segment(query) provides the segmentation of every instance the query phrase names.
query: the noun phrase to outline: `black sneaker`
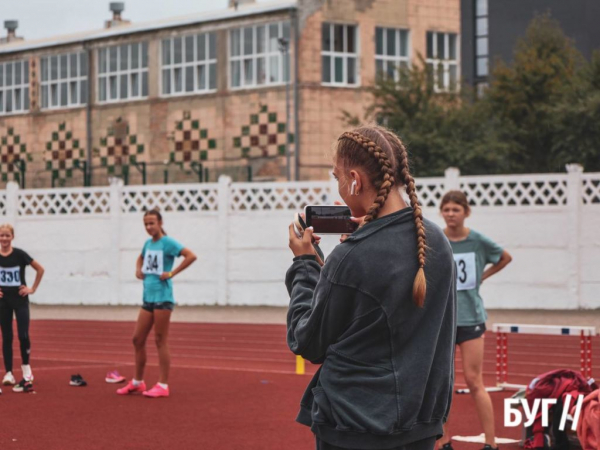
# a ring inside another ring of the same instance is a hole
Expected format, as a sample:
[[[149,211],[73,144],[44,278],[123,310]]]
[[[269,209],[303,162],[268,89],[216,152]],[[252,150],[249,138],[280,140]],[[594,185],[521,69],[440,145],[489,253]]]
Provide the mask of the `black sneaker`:
[[[73,386],[85,386],[88,384],[87,383],[82,377],[80,374],[76,374],[71,376],[70,385]]]
[[[453,443],[449,442],[445,444],[439,449],[442,450],[453,450],[452,444]]]
[[[490,446],[492,445],[487,444],[486,443],[482,449],[483,450],[499,450],[499,448],[498,446],[494,447]]]
[[[24,393],[35,393],[35,391],[33,387],[32,381],[22,379],[18,384],[13,387],[13,391],[19,393],[23,392]]]

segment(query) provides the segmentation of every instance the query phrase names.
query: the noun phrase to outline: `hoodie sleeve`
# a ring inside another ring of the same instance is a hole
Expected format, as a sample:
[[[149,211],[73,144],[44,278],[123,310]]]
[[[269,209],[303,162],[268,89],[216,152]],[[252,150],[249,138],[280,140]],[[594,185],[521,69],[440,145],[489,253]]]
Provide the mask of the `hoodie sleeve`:
[[[353,305],[355,301],[356,291],[344,286],[338,286],[330,281],[327,275],[332,264],[329,260],[322,269],[313,256],[303,256],[295,258],[286,275],[286,285],[290,298],[290,303],[287,318],[287,339],[288,345],[292,352],[314,363],[322,362],[328,347],[336,342],[351,322],[356,311]]]

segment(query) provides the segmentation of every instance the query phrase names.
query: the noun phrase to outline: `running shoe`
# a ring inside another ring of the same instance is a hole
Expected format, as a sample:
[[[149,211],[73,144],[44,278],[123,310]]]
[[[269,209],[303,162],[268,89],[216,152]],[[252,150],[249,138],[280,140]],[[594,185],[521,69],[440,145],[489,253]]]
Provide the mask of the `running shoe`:
[[[453,450],[452,444],[453,443],[449,442],[440,447],[440,450]]]
[[[2,383],[2,384],[6,386],[9,385],[15,385],[16,383],[16,381],[12,372],[7,372],[4,377]]]
[[[87,386],[87,382],[84,380],[80,374],[76,374],[71,376],[71,379],[69,384],[72,386]]]
[[[108,383],[121,383],[126,381],[126,379],[124,376],[120,375],[118,371],[114,370],[115,371],[109,372],[107,374],[105,380]]]
[[[121,395],[125,395],[137,393],[141,393],[145,391],[146,391],[146,386],[145,382],[142,381],[139,385],[135,386],[133,383],[133,381],[129,381],[127,385],[124,387],[117,390],[117,394]]]
[[[13,387],[13,391],[19,393],[23,392],[24,393],[35,393],[32,382],[28,380],[22,379],[18,384]]]
[[[143,392],[143,395],[150,398],[167,397],[169,396],[169,391],[168,386],[166,389],[162,387],[158,384],[156,384],[152,389]]]

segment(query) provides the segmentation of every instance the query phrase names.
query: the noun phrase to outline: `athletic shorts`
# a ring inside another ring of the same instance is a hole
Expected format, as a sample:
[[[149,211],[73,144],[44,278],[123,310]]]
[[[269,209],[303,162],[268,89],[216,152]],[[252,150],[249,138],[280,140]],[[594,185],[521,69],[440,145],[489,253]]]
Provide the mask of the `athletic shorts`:
[[[147,302],[143,302],[142,309],[143,309],[149,312],[153,312],[155,310],[166,310],[173,311],[174,307],[174,303],[172,302],[152,302],[154,303]]]
[[[484,335],[486,329],[485,322],[477,325],[471,326],[461,326],[457,327],[456,342],[457,345],[467,341],[476,339]]]

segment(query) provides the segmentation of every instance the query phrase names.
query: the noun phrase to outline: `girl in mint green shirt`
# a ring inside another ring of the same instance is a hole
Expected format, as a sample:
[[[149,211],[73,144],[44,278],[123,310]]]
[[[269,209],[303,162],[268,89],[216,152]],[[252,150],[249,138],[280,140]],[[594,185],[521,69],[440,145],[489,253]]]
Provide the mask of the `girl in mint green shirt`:
[[[169,396],[168,378],[170,365],[170,355],[167,343],[168,332],[171,314],[175,303],[173,295],[172,278],[185,269],[196,260],[196,256],[188,249],[171,237],[167,236],[162,226],[162,215],[156,210],[150,210],[144,214],[144,226],[151,238],[147,240],[136,262],[136,277],[143,281],[144,286],[142,307],[139,314],[133,340],[135,351],[135,360],[136,364],[135,377],[124,387],[116,391],[121,395],[139,393],[152,398]],[[160,375],[158,383],[152,388],[147,390],[143,378],[146,361],[146,338],[154,325],[155,335],[159,358]],[[184,259],[178,267],[173,268],[175,259],[181,255]]]
[[[460,191],[450,191],[443,197],[440,209],[446,224],[444,231],[451,244],[457,268],[457,335],[456,342],[461,352],[464,377],[470,393],[474,400],[478,416],[482,425],[485,436],[484,450],[491,450],[495,448],[495,437],[493,406],[489,395],[485,388],[482,377],[485,323],[487,316],[479,290],[483,281],[503,269],[513,258],[497,244],[482,234],[465,227],[464,222],[470,214],[470,208],[466,195]],[[443,450],[453,450],[447,428],[444,426],[444,437],[438,442]]]

